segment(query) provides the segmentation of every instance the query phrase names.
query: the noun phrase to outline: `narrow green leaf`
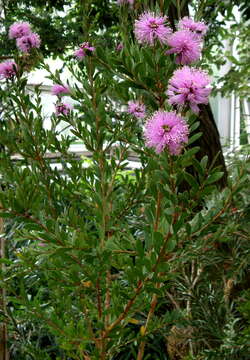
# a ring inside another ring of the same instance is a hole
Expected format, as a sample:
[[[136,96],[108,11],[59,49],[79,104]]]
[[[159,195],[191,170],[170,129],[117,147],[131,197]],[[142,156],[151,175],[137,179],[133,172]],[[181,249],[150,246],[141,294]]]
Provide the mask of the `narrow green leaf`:
[[[217,181],[223,177],[224,173],[225,172],[217,172],[215,173],[210,175],[205,181],[205,183],[206,185],[211,184]]]

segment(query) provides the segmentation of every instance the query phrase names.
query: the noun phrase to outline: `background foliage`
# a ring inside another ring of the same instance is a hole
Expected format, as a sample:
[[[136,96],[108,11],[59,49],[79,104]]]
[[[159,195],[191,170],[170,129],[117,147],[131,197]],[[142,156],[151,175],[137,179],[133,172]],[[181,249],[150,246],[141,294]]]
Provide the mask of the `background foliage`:
[[[198,135],[193,133],[199,125],[197,118],[188,114],[191,134],[188,147],[181,156],[172,158],[166,153],[158,155],[144,146],[142,124],[121,109],[132,98],[143,100],[152,113],[157,107],[175,66],[158,49],[155,57],[152,49],[140,48],[126,30],[128,25],[132,28],[133,16],[127,8],[122,14],[120,35],[115,24],[119,16],[116,4],[110,4],[110,18],[101,12],[96,1],[89,8],[86,34],[97,45],[96,55],[87,57],[82,63],[77,64],[68,52],[68,66],[74,78],[71,84],[71,96],[76,102],[75,109],[69,116],[59,117],[52,115],[50,129],[44,129],[39,85],[34,94],[27,93],[25,74],[1,87],[3,121],[0,130],[1,155],[0,168],[2,188],[0,194],[1,217],[5,219],[6,257],[2,259],[1,284],[7,291],[7,308],[0,316],[8,324],[10,359],[139,359],[138,350],[145,346],[144,359],[245,359],[249,358],[249,199],[249,149],[228,158],[229,184],[223,190],[215,186],[223,174],[220,168],[210,166],[205,155],[198,161],[199,147],[193,145]],[[72,27],[71,43],[66,26],[61,40],[44,43],[43,54],[60,51],[70,44],[79,44],[79,22],[71,22],[75,15],[81,17],[81,8],[77,5],[67,13]],[[92,155],[91,159],[78,159],[69,153],[69,145],[76,140],[81,140]],[[55,83],[60,83],[60,72],[52,73],[39,54],[33,54]],[[61,10],[64,2],[47,3],[48,10],[59,28],[61,21],[55,15],[55,9]],[[60,153],[61,170],[50,165],[50,160],[45,156],[47,151]],[[140,158],[141,169],[128,170],[128,160],[132,150]],[[63,120],[71,127],[72,137],[60,135],[59,124]],[[97,20],[102,19],[108,32],[96,38]],[[122,52],[116,52],[114,38],[118,40],[119,35],[126,45]],[[31,20],[31,12],[22,13],[22,20]],[[21,160],[13,161],[14,154],[21,154]],[[201,11],[208,9],[208,3],[202,3]],[[104,40],[113,47],[100,46]],[[36,15],[42,5],[37,1]],[[156,87],[158,81],[162,81],[162,87]],[[138,13],[143,3],[138,2]],[[43,32],[49,28],[43,23]],[[85,15],[90,3],[86,2]],[[10,11],[14,3],[8,2]]]

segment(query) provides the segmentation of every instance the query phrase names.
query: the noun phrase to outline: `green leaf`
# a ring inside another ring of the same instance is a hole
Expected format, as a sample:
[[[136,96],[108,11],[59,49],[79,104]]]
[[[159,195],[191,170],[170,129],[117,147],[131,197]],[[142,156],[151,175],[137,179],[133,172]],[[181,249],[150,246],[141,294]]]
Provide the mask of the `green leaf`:
[[[164,239],[163,235],[159,232],[154,232],[153,235],[153,241],[154,247],[157,251],[158,252],[159,252],[162,245],[164,241]]]
[[[194,158],[192,162],[194,167],[200,176],[203,177],[204,173],[204,169],[203,168],[198,160]]]
[[[199,189],[199,185],[195,178],[190,174],[186,172],[183,172],[184,178],[194,190],[198,190]]]
[[[200,138],[203,134],[204,133],[200,132],[198,133],[197,133],[190,138],[189,137],[188,145],[190,145]]]
[[[223,177],[224,173],[225,172],[217,172],[215,173],[210,175],[205,181],[205,185],[211,184],[217,181]]]
[[[141,49],[144,59],[145,57],[146,62],[150,65],[150,67],[154,68],[155,65],[154,65],[152,53],[150,53],[150,49],[144,48]]]
[[[175,248],[177,244],[176,239],[174,236],[171,236],[168,241],[167,243],[166,250],[169,252],[173,251]]]
[[[201,159],[200,163],[203,169],[205,170],[207,166],[208,162],[208,156],[206,155]]]
[[[199,127],[200,123],[201,122],[197,121],[195,122],[191,125],[189,130],[190,132],[191,133],[197,129]]]

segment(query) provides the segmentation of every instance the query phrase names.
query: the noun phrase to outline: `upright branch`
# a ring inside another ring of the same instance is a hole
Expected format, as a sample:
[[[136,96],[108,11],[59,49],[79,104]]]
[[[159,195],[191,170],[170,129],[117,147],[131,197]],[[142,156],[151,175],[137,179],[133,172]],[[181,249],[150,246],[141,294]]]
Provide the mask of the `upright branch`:
[[[5,315],[6,317],[6,292],[4,287],[0,287],[0,309],[2,314],[3,320],[1,321],[0,328],[0,360],[8,360],[7,337],[7,325],[5,319],[6,321]],[[3,218],[0,217],[0,260],[3,260],[5,257],[5,246],[4,227],[4,223]],[[4,273],[4,262],[1,261],[0,266],[0,271]]]

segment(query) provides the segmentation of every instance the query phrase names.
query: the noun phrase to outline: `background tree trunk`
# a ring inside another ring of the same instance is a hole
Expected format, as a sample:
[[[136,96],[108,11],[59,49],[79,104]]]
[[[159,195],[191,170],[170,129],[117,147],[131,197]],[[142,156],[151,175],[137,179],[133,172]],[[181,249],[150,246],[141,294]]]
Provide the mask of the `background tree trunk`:
[[[216,156],[218,157],[214,163],[214,167],[219,166],[224,173],[223,177],[216,183],[222,188],[227,185],[227,171],[224,157],[220,141],[220,137],[217,126],[214,119],[210,104],[201,106],[201,110],[199,116],[200,125],[197,131],[200,131],[204,134],[192,145],[201,147],[199,153],[198,151],[197,158],[200,159],[207,154],[208,158],[208,164],[210,165]]]
[[[222,171],[224,172],[224,176],[219,180],[218,179],[217,185],[223,188],[227,185],[227,171],[224,158],[218,129],[212,112],[210,104],[201,106],[200,107],[201,110],[199,114],[198,119],[200,121],[200,125],[196,132],[202,132],[203,136],[198,139],[192,146],[199,146],[201,151],[196,155],[199,160],[206,155],[208,156],[208,164],[211,165],[215,157],[218,156],[214,164],[215,167],[220,166]],[[175,30],[175,25],[178,20],[178,15],[177,8],[172,2],[168,11],[168,18],[172,26]],[[189,15],[188,4],[191,1],[187,1],[181,10],[181,17],[187,16]]]

